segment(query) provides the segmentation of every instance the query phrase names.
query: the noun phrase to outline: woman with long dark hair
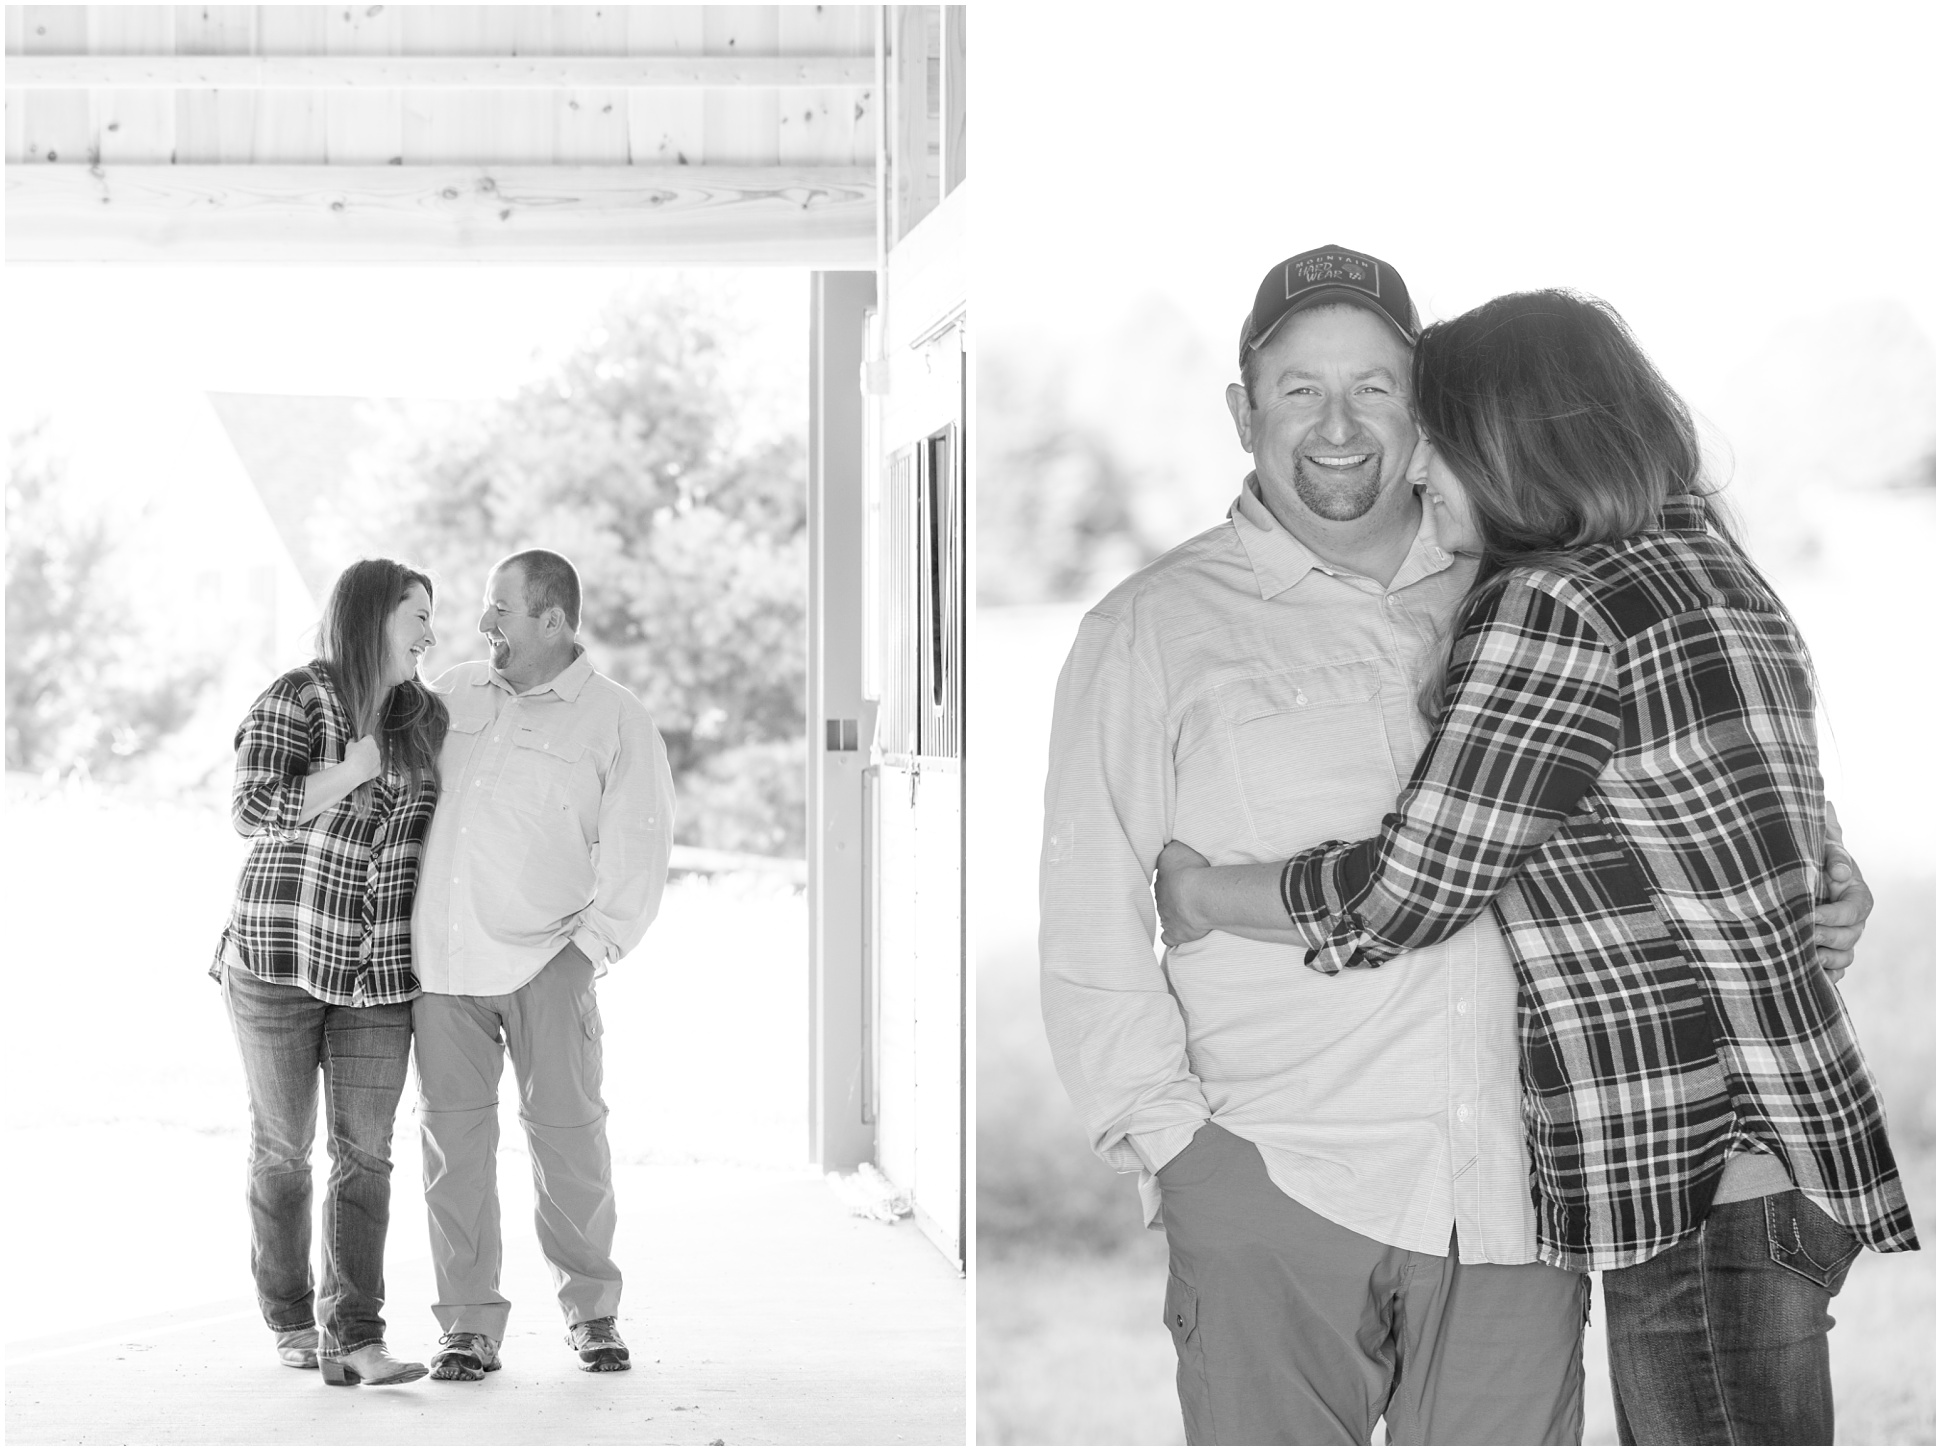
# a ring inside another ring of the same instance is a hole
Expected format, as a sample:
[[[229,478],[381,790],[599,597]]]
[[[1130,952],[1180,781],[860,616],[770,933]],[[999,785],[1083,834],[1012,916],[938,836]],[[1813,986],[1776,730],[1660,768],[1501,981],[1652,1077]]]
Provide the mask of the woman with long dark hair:
[[[1413,360],[1413,397],[1423,441],[1413,465],[1445,548],[1482,556],[1429,709],[1439,716],[1430,742],[1379,837],[1318,845],[1282,864],[1212,868],[1178,842],[1162,857],[1158,891],[1169,944],[1219,930],[1305,946],[1312,969],[1370,968],[1453,933],[1487,907],[1496,911],[1518,971],[1521,1071],[1542,1259],[1563,1268],[1603,1270],[1613,1388],[1625,1443],[1832,1442],[1827,1308],[1856,1252],[1917,1247],[1875,1090],[1838,992],[1816,963],[1813,915],[1827,829],[1814,723],[1814,674],[1792,617],[1725,528],[1703,482],[1698,438],[1689,413],[1608,305],[1569,292],[1505,296],[1423,332]]]
[[[285,1366],[318,1368],[329,1384],[397,1384],[423,1377],[426,1365],[392,1359],[383,1340],[383,1256],[389,1211],[390,1140],[410,1053],[412,1001],[420,992],[411,957],[411,914],[421,850],[438,794],[436,762],[448,719],[444,703],[415,678],[420,656],[434,643],[432,583],[426,575],[389,559],[350,565],[332,587],[318,634],[318,658],[281,676],[256,700],[237,732],[232,820],[251,843],[212,972],[221,981],[248,1082],[251,1128],[248,1197],[252,1229],[251,1262],[259,1303]],[[322,1206],[322,1278],[313,1295],[310,1256],[311,1152],[321,1080],[332,1166]]]

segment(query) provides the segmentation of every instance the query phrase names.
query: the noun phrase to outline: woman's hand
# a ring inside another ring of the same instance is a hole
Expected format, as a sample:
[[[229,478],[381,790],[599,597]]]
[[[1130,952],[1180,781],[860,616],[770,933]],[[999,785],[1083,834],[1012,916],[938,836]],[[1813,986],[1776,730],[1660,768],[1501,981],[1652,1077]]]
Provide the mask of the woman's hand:
[[[374,779],[381,773],[382,765],[381,751],[374,735],[367,734],[356,739],[346,748],[343,764],[351,768],[350,774],[357,786]]]
[[[1184,843],[1173,841],[1166,845],[1157,859],[1154,892],[1161,923],[1161,940],[1169,947],[1191,942],[1205,935],[1210,927],[1195,920],[1191,909],[1195,881],[1200,871],[1210,866],[1209,860]]]
[[[341,761],[311,774],[305,779],[303,800],[296,817],[299,823],[308,822],[348,797],[361,786],[379,776],[382,766],[381,752],[374,735],[366,735],[353,741],[347,748]]]

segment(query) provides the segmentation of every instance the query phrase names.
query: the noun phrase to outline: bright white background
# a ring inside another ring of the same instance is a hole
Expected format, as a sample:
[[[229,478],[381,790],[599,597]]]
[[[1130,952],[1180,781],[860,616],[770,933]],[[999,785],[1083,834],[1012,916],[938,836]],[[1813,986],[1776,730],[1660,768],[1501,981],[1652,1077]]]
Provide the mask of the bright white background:
[[[1934,9],[1920,4],[1633,4],[1207,4],[1129,7],[980,5],[977,10],[978,299],[986,336],[1028,327],[1060,338],[1111,322],[1115,301],[1150,289],[1173,299],[1229,347],[1260,276],[1284,255],[1334,241],[1400,266],[1426,316],[1449,316],[1503,291],[1554,284],[1584,288],[1616,304],[1679,386],[1704,394],[1745,341],[1829,298],[1899,296],[1936,332]]]
[[[614,292],[642,275],[613,267],[64,267],[10,268],[3,287],[9,338],[3,357],[7,418],[90,389],[153,389],[162,381],[201,390],[388,397],[490,397],[512,391],[580,340]],[[800,271],[778,269],[706,273],[652,272],[647,277],[679,280],[709,295],[741,302],[758,339],[747,366],[782,365],[806,356],[807,282]]]

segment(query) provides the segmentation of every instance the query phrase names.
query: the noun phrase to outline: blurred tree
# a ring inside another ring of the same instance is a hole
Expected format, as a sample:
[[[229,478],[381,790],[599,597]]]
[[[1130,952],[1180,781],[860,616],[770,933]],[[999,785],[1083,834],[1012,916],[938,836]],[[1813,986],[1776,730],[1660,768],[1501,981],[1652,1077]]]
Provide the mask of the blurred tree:
[[[430,568],[444,591],[438,612],[446,635],[430,672],[484,652],[472,626],[491,563],[520,547],[551,547],[575,561],[585,590],[580,633],[598,668],[636,692],[666,739],[680,799],[678,837],[689,844],[773,854],[802,855],[805,684],[806,454],[799,414],[772,393],[737,381],[729,353],[739,342],[734,324],[693,291],[677,287],[616,298],[597,329],[547,376],[507,399],[445,413],[429,427],[425,412],[394,414],[345,497],[353,513],[342,533],[366,552],[395,554]]]
[[[987,352],[979,361],[978,603],[1007,605],[1094,598],[1154,555],[1134,520],[1132,480],[1109,442],[1072,411],[1057,373],[1035,377],[1025,361],[1003,352]]]
[[[127,540],[102,513],[64,487],[64,468],[42,421],[10,435],[6,499],[6,765],[9,770],[48,771],[112,780],[129,778],[141,761],[186,723],[221,670],[216,658],[183,658],[168,651],[156,637],[157,622],[143,615],[119,582],[118,565]]]

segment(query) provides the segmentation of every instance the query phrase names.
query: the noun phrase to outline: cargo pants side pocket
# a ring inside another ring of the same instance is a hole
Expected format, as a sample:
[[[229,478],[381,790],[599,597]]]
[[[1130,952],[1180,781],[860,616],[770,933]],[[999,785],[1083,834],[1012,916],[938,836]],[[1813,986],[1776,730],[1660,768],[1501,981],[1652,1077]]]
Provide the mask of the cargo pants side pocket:
[[[1164,1320],[1175,1346],[1178,1364],[1177,1385],[1187,1445],[1218,1444],[1212,1421],[1212,1403],[1204,1352],[1198,1325],[1198,1296],[1194,1288],[1176,1274],[1169,1274],[1165,1298]]]

